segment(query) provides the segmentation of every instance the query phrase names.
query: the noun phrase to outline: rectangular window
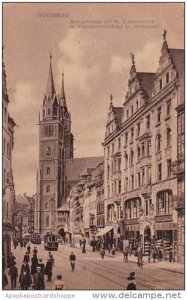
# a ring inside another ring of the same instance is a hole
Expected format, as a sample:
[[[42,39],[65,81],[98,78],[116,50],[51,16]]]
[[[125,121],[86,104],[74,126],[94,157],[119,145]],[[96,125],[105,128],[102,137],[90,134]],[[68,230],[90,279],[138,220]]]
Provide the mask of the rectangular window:
[[[125,189],[125,192],[128,192],[128,177],[126,177],[125,180],[125,187],[124,185]]]
[[[160,79],[159,82],[159,88],[161,91],[162,87],[162,79]]]
[[[114,142],[112,145],[112,154],[114,154]]]
[[[148,167],[148,182],[147,182],[149,186],[151,183],[151,167]]]
[[[131,175],[131,190],[134,190],[134,175]]]
[[[145,147],[143,142],[142,145],[142,159],[145,155]]]
[[[139,108],[138,101],[136,101],[136,110],[138,111]]]
[[[128,133],[125,133],[125,147],[128,143]]]
[[[150,116],[149,114],[146,118],[146,128],[149,129],[150,129]]]
[[[171,169],[171,159],[170,159],[168,160],[167,161],[167,177],[171,177],[172,174]]]
[[[137,126],[137,137],[139,137],[140,133],[140,123],[138,123]]]
[[[166,104],[166,115],[169,116],[170,116],[171,112],[171,101],[168,101]]]
[[[131,107],[131,116],[133,113],[133,104]]]
[[[108,184],[107,188],[108,198],[110,197],[110,186]]]
[[[137,188],[139,188],[141,184],[141,179],[140,172],[138,172],[137,175]]]
[[[169,72],[167,72],[166,77],[166,83],[169,83],[169,79],[170,81],[169,76]]]
[[[160,106],[157,110],[157,122],[160,123],[161,121],[161,108]]]
[[[157,179],[158,181],[162,180],[162,164],[158,164],[157,167]]]
[[[147,155],[150,156],[151,154],[151,141],[148,141],[147,144]]]
[[[119,180],[118,191],[119,189],[119,195],[121,192],[121,180]]]
[[[142,185],[146,184],[145,183],[145,169],[142,169]]]
[[[149,205],[148,200],[145,200],[145,215],[147,216],[149,212]]]
[[[121,139],[119,137],[118,142],[118,148],[120,151],[121,147]]]
[[[129,110],[127,108],[127,120],[129,117]]]
[[[131,128],[131,141],[133,141],[134,137],[134,128]]]

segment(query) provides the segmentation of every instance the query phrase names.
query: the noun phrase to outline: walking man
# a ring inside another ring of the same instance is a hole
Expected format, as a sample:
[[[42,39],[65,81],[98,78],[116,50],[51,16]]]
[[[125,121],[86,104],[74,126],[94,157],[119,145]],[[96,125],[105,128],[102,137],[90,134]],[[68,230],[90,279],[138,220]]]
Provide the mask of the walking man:
[[[52,281],[51,277],[52,279],[52,263],[50,259],[49,258],[46,264],[45,271],[46,276],[47,274],[47,281],[50,282]]]
[[[41,268],[37,266],[37,271],[33,276],[33,289],[38,290],[45,290],[45,286],[43,273],[41,273]]]
[[[69,258],[72,270],[73,272],[75,269],[75,265],[76,257],[74,253],[72,251]]]
[[[17,283],[18,271],[17,267],[15,265],[16,263],[10,267],[8,275],[10,276],[11,282],[11,289],[17,288],[16,287]]]

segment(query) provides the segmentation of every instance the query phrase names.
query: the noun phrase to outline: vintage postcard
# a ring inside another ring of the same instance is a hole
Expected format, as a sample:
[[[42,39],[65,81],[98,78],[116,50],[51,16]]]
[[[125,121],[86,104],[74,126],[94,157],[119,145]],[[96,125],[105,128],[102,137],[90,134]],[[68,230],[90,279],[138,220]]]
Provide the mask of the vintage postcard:
[[[2,160],[2,290],[10,295],[20,290],[19,298],[24,297],[21,291],[54,290],[76,291],[111,290],[117,291],[113,298],[124,298],[120,291],[128,290],[149,291],[175,291],[175,298],[180,297],[176,292],[185,290],[184,221],[184,3],[13,3],[7,2],[2,4],[3,45],[2,58]],[[110,294],[94,293],[91,298],[112,298]]]

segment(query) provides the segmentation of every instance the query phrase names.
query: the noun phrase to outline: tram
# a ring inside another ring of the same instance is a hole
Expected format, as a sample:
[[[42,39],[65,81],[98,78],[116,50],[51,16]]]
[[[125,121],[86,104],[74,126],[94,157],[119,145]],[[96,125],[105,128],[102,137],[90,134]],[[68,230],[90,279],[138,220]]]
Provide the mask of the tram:
[[[31,237],[31,242],[34,244],[41,244],[42,240],[41,238],[41,234],[39,233],[33,233]]]
[[[51,233],[46,233],[48,234],[44,235],[44,249],[47,250],[53,250],[57,251],[58,249],[58,235]]]

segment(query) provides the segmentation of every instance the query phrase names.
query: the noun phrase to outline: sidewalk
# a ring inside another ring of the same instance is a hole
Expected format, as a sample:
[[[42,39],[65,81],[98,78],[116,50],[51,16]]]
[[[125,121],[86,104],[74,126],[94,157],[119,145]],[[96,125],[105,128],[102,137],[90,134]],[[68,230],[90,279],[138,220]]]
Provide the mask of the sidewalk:
[[[170,263],[169,261],[160,261],[156,260],[155,264],[151,259],[151,262],[149,264],[146,257],[143,258],[144,262],[144,265],[148,266],[146,267],[156,268],[160,269],[165,270],[176,273],[184,274],[184,264],[182,264],[175,262]],[[120,261],[120,260],[123,261],[123,257],[122,252],[118,251],[116,251],[115,255],[110,254],[109,255],[108,250],[105,251],[105,256],[109,257],[114,258]],[[137,263],[137,259],[134,255],[130,256],[129,254],[128,258],[129,262]],[[93,252],[92,249],[93,248],[89,245],[86,245],[86,251]],[[79,248],[80,250],[80,246],[77,242],[75,245],[75,248]],[[99,251],[95,251],[96,254]]]

